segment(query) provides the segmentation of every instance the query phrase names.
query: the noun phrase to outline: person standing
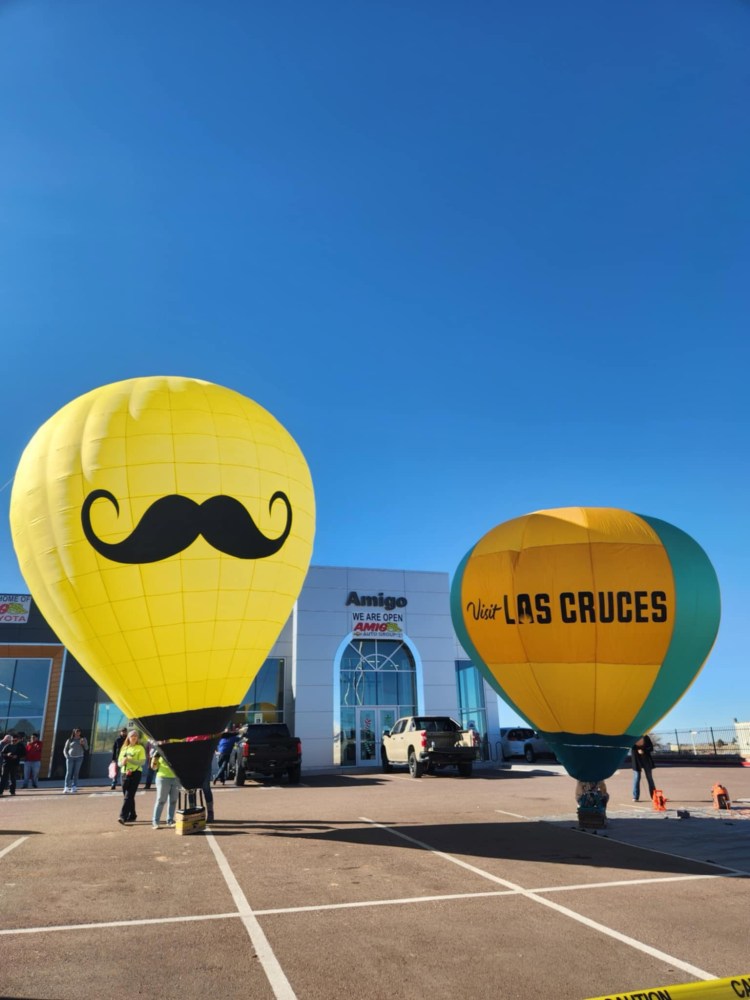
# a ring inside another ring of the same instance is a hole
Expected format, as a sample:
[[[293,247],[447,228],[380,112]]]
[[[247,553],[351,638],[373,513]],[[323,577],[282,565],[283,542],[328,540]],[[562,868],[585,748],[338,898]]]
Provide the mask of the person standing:
[[[224,786],[226,779],[227,770],[231,757],[232,751],[239,739],[239,735],[236,731],[234,726],[230,724],[225,729],[220,736],[217,748],[218,766],[218,770],[214,782],[215,785],[219,780]]]
[[[111,787],[112,790],[116,789],[119,770],[118,760],[121,749],[127,737],[128,730],[124,726],[120,731],[113,744],[112,759],[118,769],[117,772],[112,780]]]
[[[25,751],[26,751],[23,764],[24,774],[23,789],[29,788],[29,782],[31,782],[34,789],[38,788],[38,777],[41,763],[42,745],[38,734],[32,732],[30,740],[26,744]]]
[[[214,800],[211,785],[211,761],[209,761],[202,785],[207,813],[207,822],[214,822]],[[186,742],[209,740],[211,737],[207,735],[187,737]]]
[[[144,789],[149,790],[155,778],[156,774],[152,761],[155,754],[158,753],[158,745],[155,740],[149,739],[146,744],[146,765],[144,771]]]
[[[118,822],[123,825],[129,822],[135,822],[137,818],[135,804],[135,797],[146,761],[146,754],[144,746],[140,741],[140,733],[134,729],[129,731],[120,751],[118,762],[122,777],[123,803]]]
[[[202,787],[207,813],[206,819],[208,823],[214,822],[214,801],[211,783],[211,775],[210,764],[203,782]]]
[[[158,830],[163,809],[165,804],[168,804],[167,817],[167,827],[175,827],[175,813],[178,801],[180,785],[179,780],[165,758],[159,753],[157,749],[150,759],[151,766],[156,776],[156,799],[152,819],[152,827]]]
[[[641,774],[645,773],[650,796],[653,797],[655,786],[652,774],[654,764],[652,756],[653,744],[650,738],[647,734],[636,741],[631,750],[633,777],[632,793],[634,802],[638,802],[640,797],[640,790]]]
[[[25,757],[25,744],[21,741],[20,734],[12,733],[10,742],[5,744],[0,752],[0,758],[2,771],[0,777],[0,797],[4,794],[5,788],[9,787],[10,795],[15,797],[18,765]]]
[[[63,793],[78,793],[78,779],[85,754],[88,750],[88,744],[79,727],[72,730],[71,737],[65,742],[63,753],[66,760],[66,770]]]

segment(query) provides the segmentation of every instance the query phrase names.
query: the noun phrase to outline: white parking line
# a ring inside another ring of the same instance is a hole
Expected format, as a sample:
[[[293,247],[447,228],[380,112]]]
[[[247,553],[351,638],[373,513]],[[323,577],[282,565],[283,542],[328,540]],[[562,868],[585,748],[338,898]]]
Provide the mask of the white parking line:
[[[475,892],[396,898],[327,904],[274,908],[254,911],[256,916],[275,915],[302,912],[314,912],[340,909],[406,905],[418,903],[519,895],[529,892],[536,893],[545,893],[575,891],[606,888],[692,880],[710,880],[729,876],[722,876],[711,874],[671,876],[629,880],[615,880],[608,882],[588,883],[545,887],[528,890],[512,888],[497,891]]]
[[[236,919],[241,915],[236,912],[227,913],[155,918],[85,923],[81,924],[58,925],[1,929],[0,936],[8,936],[24,934],[36,934],[48,932],[88,930],[95,930],[122,927],[132,927],[162,924],[196,922],[206,920],[213,920]]]
[[[275,915],[345,909],[362,908],[371,908],[377,906],[386,906],[407,905],[417,903],[447,901],[454,900],[516,895],[515,890],[507,890],[463,893],[413,897],[395,898],[378,900],[365,900],[341,903],[312,905],[282,908],[275,908],[255,911],[256,916]]]
[[[28,836],[22,836],[1,851],[0,852],[0,859],[28,839]]]
[[[215,857],[245,927],[274,994],[277,1000],[296,1000],[296,996],[279,963],[262,929],[214,836],[207,830],[206,839]]]
[[[700,875],[668,876],[651,878],[543,887],[530,890],[511,888],[492,891],[458,893],[347,902],[271,908],[253,911],[254,917],[386,906],[396,906],[466,899],[479,899],[493,897],[509,897],[530,893],[549,893],[664,883],[694,880],[708,880],[734,876],[706,874]],[[242,919],[243,913],[236,911],[224,913],[147,918],[128,920],[94,922],[78,924],[54,925],[0,929],[0,936],[64,931],[93,930],[122,927],[130,927],[230,919]]]
[[[603,934],[681,970],[701,980],[709,980],[717,978],[715,974],[707,972],[668,954],[584,916],[545,897],[500,877],[494,875],[449,854],[437,850],[428,844],[386,825],[377,822],[367,817],[360,817],[360,820],[413,844],[447,861],[490,881],[515,890],[529,900],[540,904]]]
[[[696,880],[710,880],[721,878],[735,877],[733,872],[725,875],[709,874],[679,875],[626,880],[614,880],[606,882],[587,883],[576,885],[553,886],[537,888],[530,890],[535,893],[545,893],[565,891],[578,891],[588,889],[637,886]]]

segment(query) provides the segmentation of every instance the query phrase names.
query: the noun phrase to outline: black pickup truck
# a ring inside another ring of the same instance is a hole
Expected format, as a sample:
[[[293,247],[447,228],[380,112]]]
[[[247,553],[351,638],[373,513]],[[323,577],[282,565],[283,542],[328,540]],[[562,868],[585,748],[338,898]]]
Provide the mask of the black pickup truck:
[[[240,738],[233,752],[234,785],[243,786],[248,776],[280,779],[285,773],[290,784],[299,783],[301,775],[302,748],[300,739],[290,734],[288,725],[281,723],[258,723],[245,725],[240,731]]]

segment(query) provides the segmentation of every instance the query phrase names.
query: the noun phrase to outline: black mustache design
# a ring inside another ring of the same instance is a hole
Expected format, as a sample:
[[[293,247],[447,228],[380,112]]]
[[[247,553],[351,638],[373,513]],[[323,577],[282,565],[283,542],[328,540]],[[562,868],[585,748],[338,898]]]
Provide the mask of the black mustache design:
[[[127,564],[150,563],[166,559],[181,552],[201,536],[218,551],[243,559],[257,559],[269,557],[279,551],[289,534],[292,522],[292,509],[288,497],[281,491],[275,492],[269,502],[269,513],[276,500],[282,500],[287,510],[286,526],[278,538],[270,539],[262,534],[242,504],[234,498],[226,495],[216,495],[199,504],[190,498],[176,494],[161,497],[149,507],[128,538],[114,544],[107,543],[98,538],[91,525],[90,510],[96,500],[104,498],[110,501],[119,515],[119,502],[108,490],[95,490],[85,498],[81,513],[82,527],[87,540],[99,554],[110,560]]]

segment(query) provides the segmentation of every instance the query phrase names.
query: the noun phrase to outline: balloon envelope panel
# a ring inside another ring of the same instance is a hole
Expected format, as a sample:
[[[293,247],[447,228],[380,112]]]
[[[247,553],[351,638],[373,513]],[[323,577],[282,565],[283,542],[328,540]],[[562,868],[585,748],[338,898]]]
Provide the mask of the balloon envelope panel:
[[[303,582],[312,552],[315,515],[314,494],[307,464],[293,438],[266,409],[237,392],[199,380],[176,377],[149,377],[120,382],[94,390],[65,406],[37,432],[22,456],[11,497],[11,528],[22,573],[47,621],[90,674],[132,718],[191,712],[209,706],[236,706],[287,620]],[[223,550],[246,532],[250,540],[239,553]]]
[[[679,699],[699,671],[715,638],[719,620],[719,592],[715,574],[704,552],[689,536],[665,522],[612,508],[565,508],[536,512],[496,526],[479,541],[460,564],[452,585],[451,606],[454,624],[464,647],[502,696],[516,711],[555,743],[616,748],[621,758],[633,740],[655,724]]]

